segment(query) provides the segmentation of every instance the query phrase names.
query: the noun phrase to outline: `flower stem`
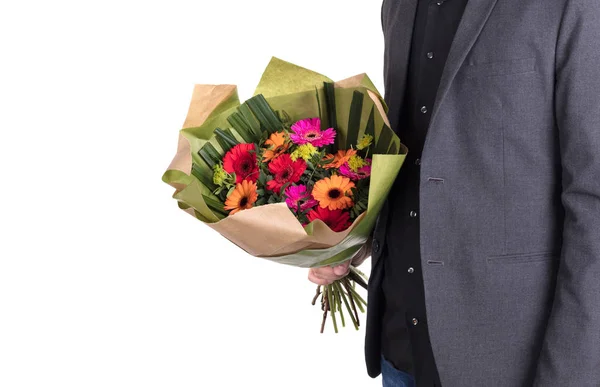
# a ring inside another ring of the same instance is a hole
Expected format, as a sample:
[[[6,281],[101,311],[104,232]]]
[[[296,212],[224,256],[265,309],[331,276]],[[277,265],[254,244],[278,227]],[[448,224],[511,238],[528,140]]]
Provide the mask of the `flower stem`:
[[[338,333],[338,329],[335,314],[335,308],[334,297],[332,293],[332,287],[331,285],[327,285],[327,296],[329,305],[329,309],[331,312],[331,317],[333,322],[334,328],[335,333]]]
[[[311,303],[313,305],[315,305],[316,301],[321,293],[321,285],[318,285],[316,291],[316,293]]]
[[[363,307],[363,305],[367,306],[367,302],[360,296],[356,290],[351,287],[348,287],[352,293],[353,297],[356,298],[357,302],[357,305],[361,312],[364,313],[365,311]]]
[[[342,327],[345,327],[345,317],[343,311],[341,297],[341,293],[339,285],[339,281],[335,281],[332,285],[332,287],[334,290],[334,295],[336,299],[337,308],[340,314],[340,316]]]
[[[349,300],[356,319],[357,325],[360,326],[360,322],[359,317],[354,298],[353,294],[350,290],[351,286],[348,280],[346,279],[342,282],[347,291]]]
[[[327,289],[326,287],[323,291],[322,303],[323,315],[323,316],[320,333],[324,332],[325,325],[327,317],[329,305],[328,304],[328,298],[326,297]]]
[[[348,278],[352,280],[357,284],[364,288],[366,290],[368,290],[368,285],[366,281],[361,277],[361,273],[352,266],[350,266],[350,271],[348,275]]]
[[[341,281],[337,281],[333,284],[337,287],[338,291],[341,295],[343,301],[347,309],[354,326],[357,331],[359,329],[359,325],[354,315],[354,313],[347,299],[346,295],[343,290],[341,284],[340,286]]]

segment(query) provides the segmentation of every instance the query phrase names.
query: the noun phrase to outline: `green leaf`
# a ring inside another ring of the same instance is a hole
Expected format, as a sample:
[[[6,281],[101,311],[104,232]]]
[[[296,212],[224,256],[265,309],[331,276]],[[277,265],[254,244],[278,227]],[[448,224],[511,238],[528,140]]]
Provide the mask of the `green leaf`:
[[[246,103],[239,106],[238,110],[242,115],[248,124],[250,125],[253,132],[258,139],[262,136],[262,132],[260,123],[256,117],[255,117],[250,108]]]
[[[223,132],[227,135],[234,141],[235,141],[236,145],[240,143],[239,139],[235,136],[234,132],[232,132],[232,129],[228,128],[224,129]]]
[[[248,143],[258,142],[262,134],[260,124],[246,104],[239,106],[236,112],[232,113],[227,119],[232,128],[237,131],[247,144]]]
[[[215,190],[219,187],[213,182],[212,177],[212,175],[208,176],[196,163],[192,164],[192,168],[191,172],[194,177],[195,177],[205,186],[212,192],[217,191]]]
[[[232,128],[233,128],[244,137],[244,133],[245,134],[253,131],[249,123],[245,119],[243,115],[238,112],[233,112],[227,119]]]
[[[219,128],[215,128],[214,132],[217,140],[224,152],[228,152],[230,149],[239,144],[239,143],[232,134],[226,132]]]
[[[327,158],[323,158],[322,162],[322,166],[323,165],[331,164],[335,159],[334,157],[331,157]]]
[[[279,194],[280,197],[283,197],[285,190],[292,184],[288,182],[289,183],[285,183],[281,188]]]
[[[256,117],[260,123],[261,129],[271,133],[277,132],[283,128],[283,124],[278,117],[266,100],[264,96],[260,95],[255,96],[245,102],[252,112]]]
[[[265,186],[267,181],[267,176],[266,174],[262,169],[259,174],[258,181],[262,186]]]
[[[226,195],[226,197],[228,197],[232,194],[235,189],[235,187],[231,187],[228,191]]]
[[[220,163],[222,158],[218,151],[214,147],[209,141],[198,151],[198,154],[204,161],[208,167],[212,170],[216,164]]]
[[[220,202],[209,197],[205,195],[202,195],[205,202],[208,207],[214,212],[218,215],[222,215],[222,216],[226,217],[228,214],[224,208],[224,204]]]
[[[350,108],[348,123],[348,129],[346,135],[346,149],[350,149],[352,147],[356,147],[358,140],[358,133],[360,128],[362,112],[364,98],[364,94],[358,91],[354,91],[352,100]]]
[[[332,127],[337,129],[336,101],[335,96],[335,91],[334,84],[329,82],[324,82],[324,89],[326,100],[327,109],[329,121],[328,127]]]
[[[334,84],[329,82],[324,82],[324,90],[326,99],[327,115],[329,119],[328,125],[325,127],[330,127],[336,129],[336,137],[334,146],[331,147],[331,153],[337,152],[340,148],[340,134],[338,128],[336,110],[336,104],[335,91]]]

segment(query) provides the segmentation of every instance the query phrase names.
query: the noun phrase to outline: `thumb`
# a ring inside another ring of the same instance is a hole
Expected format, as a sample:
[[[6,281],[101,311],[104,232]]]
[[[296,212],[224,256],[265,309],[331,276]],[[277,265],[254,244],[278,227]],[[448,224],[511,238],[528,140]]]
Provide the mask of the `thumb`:
[[[334,270],[335,275],[340,276],[347,274],[351,261],[349,260],[337,266],[333,267],[333,272]]]

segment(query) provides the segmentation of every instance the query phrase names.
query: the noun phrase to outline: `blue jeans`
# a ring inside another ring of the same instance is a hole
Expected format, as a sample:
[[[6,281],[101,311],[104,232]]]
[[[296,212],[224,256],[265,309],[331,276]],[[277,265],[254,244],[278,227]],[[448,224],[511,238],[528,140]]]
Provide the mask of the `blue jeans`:
[[[381,359],[381,366],[383,387],[416,387],[415,381],[412,375],[398,370],[389,362],[382,356]]]

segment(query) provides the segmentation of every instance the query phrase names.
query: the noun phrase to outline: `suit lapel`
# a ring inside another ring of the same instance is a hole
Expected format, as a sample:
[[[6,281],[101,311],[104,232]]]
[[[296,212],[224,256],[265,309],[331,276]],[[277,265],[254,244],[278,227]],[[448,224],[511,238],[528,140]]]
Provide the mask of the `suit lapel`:
[[[490,15],[497,1],[498,0],[469,0],[466,6],[460,23],[454,38],[441,78],[430,123],[433,125],[441,103],[444,99],[457,73],[482,30]]]
[[[382,18],[386,43],[384,66],[386,100],[389,106],[403,106],[406,86],[410,52],[416,12],[418,0],[384,0]],[[397,111],[389,112],[395,115],[389,117],[394,130],[396,131],[402,109],[397,109]]]

